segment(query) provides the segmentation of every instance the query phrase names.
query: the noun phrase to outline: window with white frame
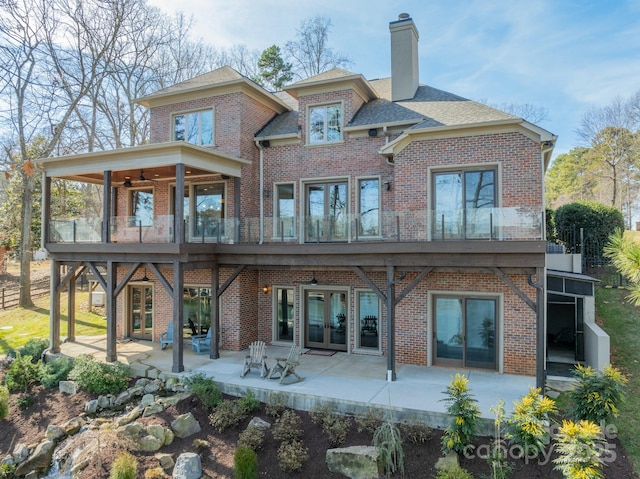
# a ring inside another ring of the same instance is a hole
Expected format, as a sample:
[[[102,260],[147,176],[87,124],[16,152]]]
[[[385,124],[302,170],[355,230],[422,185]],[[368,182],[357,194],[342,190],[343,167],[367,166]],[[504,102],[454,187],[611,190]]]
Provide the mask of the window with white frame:
[[[141,188],[137,189],[129,189],[129,221],[132,226],[152,226],[154,218],[154,201],[153,188]]]
[[[295,236],[295,190],[293,182],[284,184],[277,184],[275,187],[275,195],[274,236],[280,238],[290,238]]]
[[[331,104],[329,105],[322,105],[309,107],[309,120],[308,143],[313,144],[320,144],[324,143],[337,142],[342,139],[342,104]]]
[[[362,179],[358,180],[358,222],[358,235],[366,237],[369,236],[380,236],[380,180],[377,178],[370,178],[368,179]]]
[[[356,322],[357,331],[356,336],[356,347],[363,349],[371,349],[376,351],[380,349],[380,304],[377,296],[373,291],[363,290],[356,292],[357,321]]]
[[[200,145],[213,145],[213,110],[207,109],[193,112],[177,114],[173,116],[173,139],[176,141],[186,141],[193,144]]]

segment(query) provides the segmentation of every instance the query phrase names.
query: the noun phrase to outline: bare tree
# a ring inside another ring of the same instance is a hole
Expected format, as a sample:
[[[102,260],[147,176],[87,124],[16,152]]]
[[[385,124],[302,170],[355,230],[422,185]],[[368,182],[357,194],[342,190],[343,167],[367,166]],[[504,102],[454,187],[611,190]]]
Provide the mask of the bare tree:
[[[346,67],[352,63],[348,57],[334,51],[328,44],[329,32],[332,25],[330,18],[318,15],[302,21],[297,31],[295,40],[287,42],[285,46],[285,52],[291,60],[294,73],[298,78],[306,78],[323,72],[335,67]]]
[[[549,114],[547,109],[541,106],[528,103],[519,104],[517,103],[501,103],[494,105],[489,105],[495,108],[510,114],[521,118],[533,124],[538,124],[541,122],[549,120]]]

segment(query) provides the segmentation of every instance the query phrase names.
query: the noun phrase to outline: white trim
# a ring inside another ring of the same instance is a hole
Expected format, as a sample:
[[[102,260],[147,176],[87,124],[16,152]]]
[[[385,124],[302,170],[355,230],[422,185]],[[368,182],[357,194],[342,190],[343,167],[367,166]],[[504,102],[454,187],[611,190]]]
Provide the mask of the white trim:
[[[283,238],[295,241],[298,236],[299,226],[295,209],[296,207],[296,196],[297,192],[295,179],[291,181],[279,181],[273,183],[272,214],[272,240],[278,240],[281,236],[277,235],[278,227],[277,223],[280,217],[279,215],[278,202],[279,197],[278,194],[278,186],[283,185],[293,185],[293,227],[294,231],[292,236],[283,235]]]
[[[354,304],[353,325],[354,339],[353,352],[359,354],[382,355],[382,336],[381,332],[382,318],[382,304],[379,297],[371,289],[365,288],[354,288]],[[377,329],[377,335],[378,345],[377,349],[373,348],[362,347],[360,344],[361,331],[360,330],[360,303],[359,301],[361,293],[368,293],[373,294],[377,302],[377,316],[378,320]]]
[[[344,124],[345,108],[343,100],[336,101],[322,102],[310,104],[306,106],[305,119],[306,126],[304,147],[314,147],[341,144],[345,143],[344,134]],[[337,140],[316,142],[311,143],[310,138],[311,137],[310,130],[311,125],[310,118],[310,109],[315,108],[324,107],[325,111],[325,139],[327,135],[327,115],[326,111],[327,107],[333,106],[338,104],[340,107],[340,138]]]

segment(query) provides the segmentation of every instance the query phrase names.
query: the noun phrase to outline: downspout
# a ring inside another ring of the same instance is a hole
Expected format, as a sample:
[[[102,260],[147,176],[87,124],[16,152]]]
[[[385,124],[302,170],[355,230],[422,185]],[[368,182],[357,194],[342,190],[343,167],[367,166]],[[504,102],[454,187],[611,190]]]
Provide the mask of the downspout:
[[[260,143],[260,140],[255,140],[256,147],[259,149],[259,243],[261,246],[264,242],[264,165],[263,148]]]
[[[536,289],[536,375],[536,387],[541,389],[543,396],[545,393],[545,335],[544,312],[544,290],[543,286],[544,282],[544,268],[537,268],[536,276],[542,277],[543,284],[532,281],[532,274],[527,275],[527,281],[530,286]]]

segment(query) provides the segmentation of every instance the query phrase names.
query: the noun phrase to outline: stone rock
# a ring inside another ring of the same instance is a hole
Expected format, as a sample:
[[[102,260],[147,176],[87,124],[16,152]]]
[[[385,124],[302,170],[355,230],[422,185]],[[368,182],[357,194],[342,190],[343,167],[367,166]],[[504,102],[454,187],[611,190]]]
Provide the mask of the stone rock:
[[[161,467],[165,470],[173,468],[175,464],[173,460],[173,458],[170,454],[160,453],[155,456],[158,459],[160,467]]]
[[[153,424],[155,425],[149,425],[146,429],[147,433],[155,437],[164,443],[166,433],[166,429],[162,426],[158,424]]]
[[[25,460],[26,460],[29,455],[29,449],[26,445],[22,443],[18,443],[15,447],[12,456],[16,464],[24,461]]]
[[[9,454],[8,454],[1,459],[3,460],[0,460],[0,465],[12,466],[16,464],[16,463],[13,457]]]
[[[157,381],[150,382],[144,386],[144,390],[145,394],[152,394],[157,392],[161,390],[162,385],[161,381],[157,380]]]
[[[184,392],[180,392],[180,393],[170,396],[163,398],[159,398],[158,402],[162,403],[166,406],[173,406],[184,400],[188,399],[192,397],[192,393]]]
[[[153,381],[145,377],[142,377],[135,381],[135,387],[139,387],[143,389],[148,384],[152,382]]]
[[[460,467],[459,464],[459,458],[457,453],[451,451],[443,457],[439,458],[434,467],[436,470],[451,471],[456,469]]]
[[[46,471],[50,466],[55,446],[54,441],[46,440],[36,446],[35,450],[33,452],[27,459],[27,460],[18,465],[15,471],[15,476],[23,476],[32,471]]]
[[[64,437],[66,435],[64,430],[60,427],[59,426],[49,425],[45,431],[45,435],[46,439],[56,442],[60,439]]]
[[[133,408],[133,409],[123,416],[122,416],[115,422],[119,426],[123,426],[133,422],[140,417],[142,413],[142,409],[138,406]]]
[[[113,404],[116,406],[121,406],[125,404],[131,400],[131,394],[129,390],[125,390],[117,396]]]
[[[77,417],[71,419],[61,426],[64,432],[68,435],[73,435],[77,433],[86,422],[82,419]]]
[[[60,381],[59,384],[59,391],[62,393],[73,395],[77,394],[78,388],[78,386],[76,382],[72,381]]]
[[[147,435],[140,438],[138,442],[141,451],[146,452],[154,452],[159,450],[163,446],[163,442],[156,437],[151,435]]]
[[[142,425],[138,423],[131,423],[126,425],[122,426],[117,429],[117,433],[123,435],[130,437],[136,437],[140,435],[144,429]]]
[[[155,403],[145,408],[142,414],[143,417],[147,417],[162,412],[164,409],[163,405],[159,403]]]
[[[173,479],[198,479],[202,477],[202,469],[200,455],[193,453],[183,453],[178,458],[175,465],[172,476]]]
[[[172,444],[173,440],[174,440],[175,436],[174,432],[170,429],[166,429],[165,432],[165,438],[164,445],[168,445]]]
[[[268,429],[271,427],[271,423],[259,417],[255,417],[253,418],[252,418],[248,425],[249,426],[255,426],[260,427],[264,429]]]
[[[173,377],[170,377],[166,379],[165,384],[165,388],[167,391],[174,392],[178,392],[183,390],[183,388],[181,384],[177,378]]]
[[[38,479],[38,473],[35,471],[30,471],[25,477],[25,479]]]
[[[141,396],[144,394],[144,387],[140,386],[134,386],[130,388],[129,387],[129,392],[132,397],[136,397]]]
[[[153,394],[145,394],[142,398],[140,404],[140,406],[144,408],[149,406],[155,403],[155,398]]]
[[[179,416],[171,423],[171,427],[177,437],[182,438],[188,437],[192,435],[201,431],[201,428],[198,422],[195,418],[191,412]]]
[[[383,476],[383,471],[379,459],[379,450],[373,446],[352,446],[343,448],[329,449],[326,453],[326,461],[330,471],[341,474],[352,479],[376,479]]]
[[[99,409],[109,409],[113,407],[113,397],[110,395],[100,395],[98,398],[98,405]]]
[[[96,400],[89,400],[85,405],[85,409],[84,409],[87,414],[94,414],[97,412],[98,406],[98,401]]]

